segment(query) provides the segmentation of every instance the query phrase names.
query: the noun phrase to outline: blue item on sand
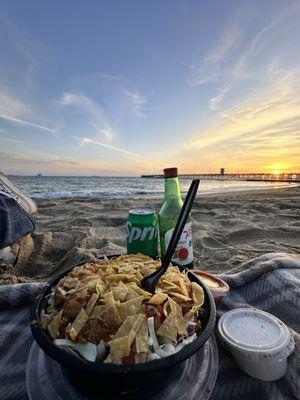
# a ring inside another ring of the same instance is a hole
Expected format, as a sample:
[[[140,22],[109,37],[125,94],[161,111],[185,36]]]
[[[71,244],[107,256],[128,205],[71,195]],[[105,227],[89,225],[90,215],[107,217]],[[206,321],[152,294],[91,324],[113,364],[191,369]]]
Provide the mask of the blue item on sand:
[[[0,249],[1,249],[12,244],[18,240],[23,236],[31,232],[36,229],[36,224],[32,217],[24,210],[22,208],[15,199],[9,196],[0,193]]]

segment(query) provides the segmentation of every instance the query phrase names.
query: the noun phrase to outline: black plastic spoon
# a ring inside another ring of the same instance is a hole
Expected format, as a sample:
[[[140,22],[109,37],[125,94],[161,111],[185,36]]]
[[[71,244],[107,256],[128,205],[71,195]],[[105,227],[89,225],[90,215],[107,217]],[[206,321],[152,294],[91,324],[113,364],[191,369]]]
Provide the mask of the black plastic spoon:
[[[198,188],[200,180],[198,179],[193,179],[183,205],[170,241],[165,255],[162,260],[161,266],[155,272],[150,275],[143,278],[141,282],[141,285],[143,289],[154,294],[156,285],[161,276],[165,273],[170,263],[183,230],[194,202]]]

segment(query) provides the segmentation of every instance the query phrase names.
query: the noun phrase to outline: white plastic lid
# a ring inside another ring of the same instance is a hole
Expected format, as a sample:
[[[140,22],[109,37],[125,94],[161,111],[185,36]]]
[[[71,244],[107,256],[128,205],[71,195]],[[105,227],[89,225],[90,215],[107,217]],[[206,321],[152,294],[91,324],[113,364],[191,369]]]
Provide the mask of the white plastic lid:
[[[278,360],[285,358],[293,352],[294,348],[294,341],[286,325],[276,317],[266,312],[257,309],[245,308],[238,308],[225,313],[220,319],[218,325],[218,329],[220,337],[225,347],[234,354],[253,360],[267,359]]]

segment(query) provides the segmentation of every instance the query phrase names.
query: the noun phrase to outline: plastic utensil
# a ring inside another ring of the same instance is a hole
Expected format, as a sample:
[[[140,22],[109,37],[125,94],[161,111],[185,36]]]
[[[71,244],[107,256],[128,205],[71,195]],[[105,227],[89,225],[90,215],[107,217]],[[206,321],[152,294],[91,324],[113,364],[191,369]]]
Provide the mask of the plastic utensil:
[[[156,270],[155,272],[148,276],[143,278],[141,285],[143,289],[151,293],[155,293],[155,287],[157,283],[160,278],[166,271],[170,263],[183,230],[194,202],[198,188],[200,180],[198,179],[193,179],[186,197],[179,216],[174,230],[170,241],[165,255],[162,260],[161,267]]]

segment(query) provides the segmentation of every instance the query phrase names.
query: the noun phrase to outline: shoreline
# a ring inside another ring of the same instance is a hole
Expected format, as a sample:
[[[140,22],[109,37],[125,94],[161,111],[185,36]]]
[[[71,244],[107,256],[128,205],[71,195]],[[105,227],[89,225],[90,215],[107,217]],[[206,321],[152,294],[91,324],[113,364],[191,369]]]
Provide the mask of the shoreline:
[[[220,193],[198,194],[191,214],[195,267],[209,272],[220,273],[228,271],[246,261],[266,253],[277,252],[300,253],[300,186],[267,189],[234,191]],[[92,197],[36,200],[38,212],[34,217],[38,227],[36,231],[24,238],[18,251],[18,256],[14,264],[0,268],[0,284],[36,281],[44,281],[63,270],[93,257],[126,253],[126,240],[125,223],[129,210],[138,207],[149,207],[158,212],[163,202],[163,197],[155,198],[149,196],[145,197],[119,199],[102,197]]]
[[[221,196],[243,195],[262,194],[275,194],[280,191],[291,190],[295,189],[296,190],[300,188],[300,184],[293,184],[292,186],[288,185],[284,186],[274,187],[259,189],[231,190],[228,191],[204,193],[198,192],[197,199]],[[148,201],[151,200],[157,201],[163,199],[163,194],[159,196],[151,196],[147,195],[139,196],[116,197],[110,196],[76,196],[54,197],[42,197],[32,198],[32,200],[38,203],[45,201],[60,201],[73,200],[77,199],[83,201],[95,200],[95,199],[111,201],[116,200],[142,200],[144,199]]]

